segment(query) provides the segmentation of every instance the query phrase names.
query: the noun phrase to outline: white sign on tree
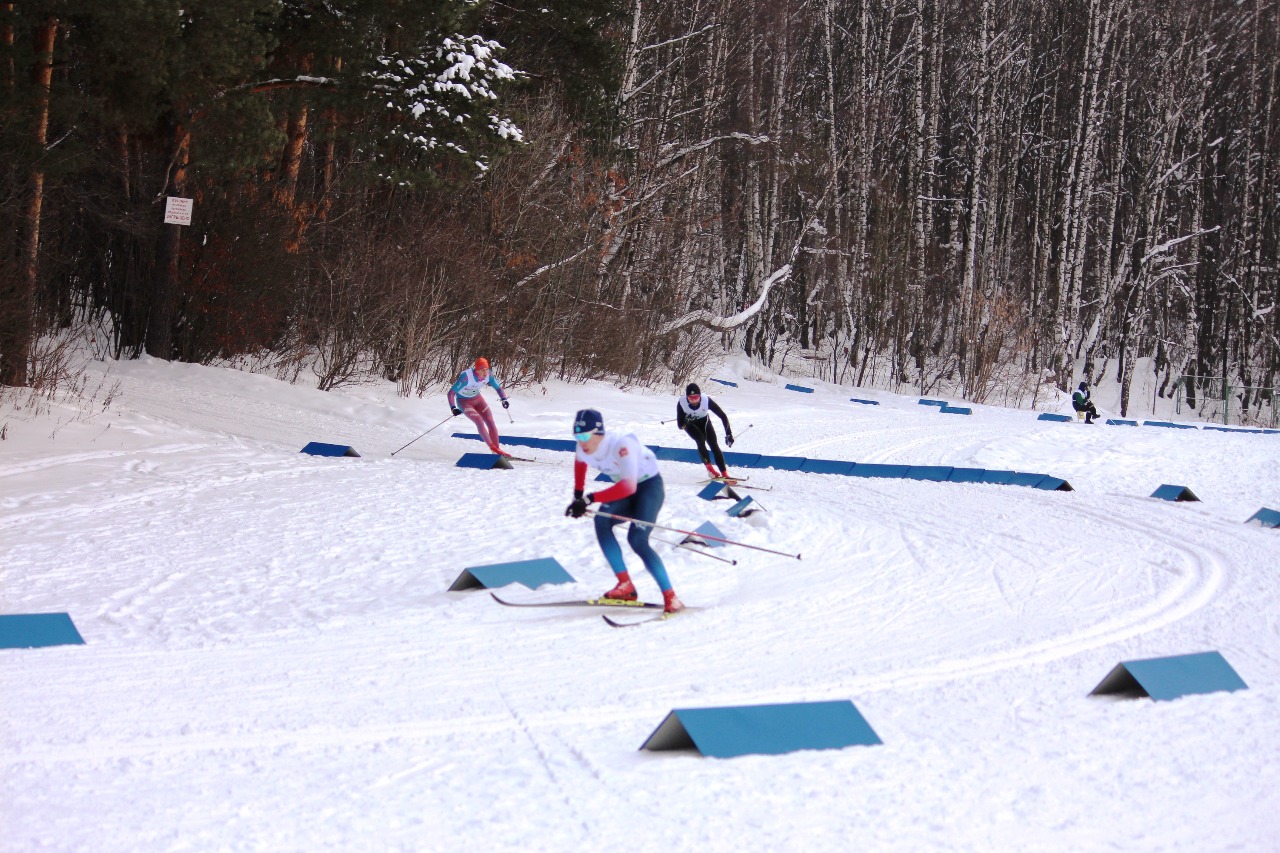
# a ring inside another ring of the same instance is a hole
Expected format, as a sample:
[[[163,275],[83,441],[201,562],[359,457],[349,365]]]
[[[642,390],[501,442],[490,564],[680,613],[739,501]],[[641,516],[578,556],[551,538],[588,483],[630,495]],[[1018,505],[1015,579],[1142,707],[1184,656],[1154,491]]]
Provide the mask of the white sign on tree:
[[[193,205],[193,199],[171,196],[166,198],[166,204],[164,220],[164,224],[191,225]]]

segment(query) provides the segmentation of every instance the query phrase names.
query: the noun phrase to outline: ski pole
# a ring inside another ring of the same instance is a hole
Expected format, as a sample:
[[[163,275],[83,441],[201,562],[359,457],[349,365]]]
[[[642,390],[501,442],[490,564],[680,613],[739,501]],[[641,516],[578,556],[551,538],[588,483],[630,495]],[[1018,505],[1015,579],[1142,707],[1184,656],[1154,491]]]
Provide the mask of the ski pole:
[[[718,541],[730,545],[734,545],[799,560],[802,555],[787,553],[693,531],[689,531],[672,527],[606,512],[599,510],[588,510],[589,514],[613,519],[617,521],[643,525],[656,529],[664,530],[706,540]]]
[[[664,539],[659,539],[656,541],[689,551],[698,555],[729,563],[736,566],[737,561],[729,558],[722,557],[718,555],[698,550],[688,546],[693,543],[676,542]]]
[[[418,436],[405,445],[390,454],[392,456],[406,448],[435,429],[452,419],[455,416],[451,415],[449,417],[432,427],[422,434]]]

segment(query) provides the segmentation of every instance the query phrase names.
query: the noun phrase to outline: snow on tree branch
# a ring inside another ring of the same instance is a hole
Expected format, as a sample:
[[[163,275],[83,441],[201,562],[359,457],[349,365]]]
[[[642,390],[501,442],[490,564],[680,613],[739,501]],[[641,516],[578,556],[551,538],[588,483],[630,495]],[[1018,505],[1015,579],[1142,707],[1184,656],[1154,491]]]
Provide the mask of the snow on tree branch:
[[[502,84],[522,75],[496,57],[504,46],[480,35],[454,35],[445,37],[439,46],[409,57],[393,54],[377,57],[380,69],[371,73],[375,97],[385,98],[385,108],[395,120],[387,139],[422,154],[435,155],[446,153],[470,159],[479,171],[487,170],[488,162],[483,149],[494,144],[523,142],[523,132],[513,121],[497,112],[498,92]]]
[[[668,334],[694,324],[700,324],[719,331],[729,331],[746,323],[763,309],[773,286],[789,279],[793,271],[792,263],[787,263],[768,276],[762,284],[760,293],[754,303],[736,314],[726,317],[721,317],[706,309],[700,309],[689,313],[666,324],[659,330],[659,334]]]

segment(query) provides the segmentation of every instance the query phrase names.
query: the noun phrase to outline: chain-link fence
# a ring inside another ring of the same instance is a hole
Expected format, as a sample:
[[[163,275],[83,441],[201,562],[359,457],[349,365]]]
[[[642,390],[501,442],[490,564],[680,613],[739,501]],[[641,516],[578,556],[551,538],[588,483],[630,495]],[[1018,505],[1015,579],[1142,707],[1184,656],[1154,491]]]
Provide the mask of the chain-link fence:
[[[1232,385],[1223,377],[1205,377],[1182,375],[1175,381],[1175,413],[1182,414],[1185,409],[1207,420],[1229,424],[1275,428],[1280,424],[1280,412],[1276,404],[1280,388]]]

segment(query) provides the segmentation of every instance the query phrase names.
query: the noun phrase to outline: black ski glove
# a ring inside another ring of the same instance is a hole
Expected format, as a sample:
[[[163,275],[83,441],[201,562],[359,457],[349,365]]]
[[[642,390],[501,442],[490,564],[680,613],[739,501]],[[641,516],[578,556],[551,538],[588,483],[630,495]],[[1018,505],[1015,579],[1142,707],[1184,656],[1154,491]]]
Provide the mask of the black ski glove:
[[[462,414],[462,410],[456,406],[451,406],[451,412],[453,416],[457,416]]]
[[[730,432],[726,432],[726,446],[732,447],[734,443],[734,435]]]
[[[510,405],[509,400],[505,399],[501,400],[502,407],[505,409],[509,409]]]
[[[592,502],[593,495],[588,495],[584,497],[582,490],[575,490],[573,502],[566,508],[565,515],[576,519],[582,517],[587,512],[588,504]]]

